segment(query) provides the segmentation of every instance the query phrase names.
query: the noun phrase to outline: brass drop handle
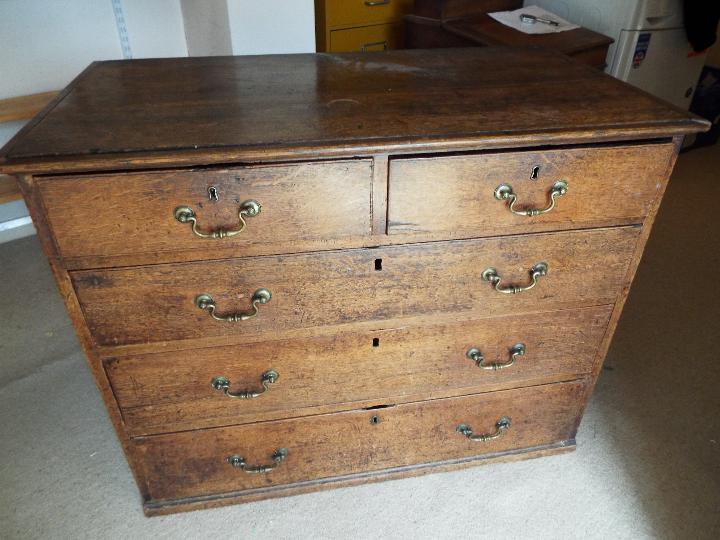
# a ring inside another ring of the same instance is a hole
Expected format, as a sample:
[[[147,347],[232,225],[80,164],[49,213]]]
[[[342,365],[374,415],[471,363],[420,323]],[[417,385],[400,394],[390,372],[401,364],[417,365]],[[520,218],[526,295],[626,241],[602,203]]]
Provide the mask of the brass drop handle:
[[[267,465],[248,465],[243,457],[237,454],[227,457],[226,460],[232,467],[243,470],[245,473],[252,474],[262,474],[271,472],[277,468],[288,456],[288,450],[284,448],[281,448],[276,450],[272,457],[272,463]]]
[[[216,303],[209,294],[202,294],[197,296],[194,301],[196,306],[202,310],[208,310],[212,318],[217,321],[232,322],[244,321],[254,317],[259,313],[259,304],[266,304],[271,301],[272,295],[270,290],[262,288],[254,292],[252,298],[252,312],[230,314],[226,315],[216,315]]]
[[[509,349],[510,359],[505,362],[492,363],[486,364],[485,359],[479,349],[474,347],[467,350],[466,357],[476,363],[477,367],[487,370],[499,370],[507,368],[513,365],[517,357],[525,355],[526,347],[523,343],[518,343]]]
[[[547,213],[554,209],[556,204],[556,199],[566,194],[568,189],[568,183],[563,180],[559,180],[552,185],[549,191],[550,202],[546,208],[540,209],[531,208],[522,210],[514,208],[517,201],[517,196],[514,192],[513,188],[508,184],[502,184],[495,189],[494,195],[497,200],[506,201],[510,201],[509,208],[512,213],[518,215],[531,217]]]
[[[246,227],[245,217],[255,217],[261,212],[262,206],[260,203],[254,200],[247,200],[240,204],[238,215],[240,223],[239,228],[232,230],[219,229],[208,232],[203,232],[197,229],[197,219],[194,210],[188,206],[180,206],[175,209],[173,214],[176,220],[181,223],[191,223],[192,232],[197,236],[201,238],[218,239],[236,236],[242,232]]]
[[[482,272],[481,277],[483,281],[487,281],[494,285],[495,290],[501,293],[508,294],[515,294],[532,289],[537,283],[538,278],[541,277],[546,276],[549,270],[548,264],[544,262],[539,262],[532,267],[529,271],[531,281],[528,285],[522,286],[513,285],[505,286],[500,286],[501,278],[496,269],[492,267],[486,269]]]
[[[229,390],[231,383],[229,379],[223,376],[215,377],[211,382],[212,387],[216,390],[221,391],[229,398],[242,399],[253,399],[258,397],[268,391],[268,385],[276,382],[280,374],[273,370],[268,370],[261,375],[261,381],[262,389],[257,391],[247,390],[234,392]]]
[[[456,431],[460,433],[472,441],[477,442],[487,442],[501,437],[510,427],[511,423],[511,418],[504,416],[497,421],[495,426],[496,428],[496,432],[476,435],[473,432],[471,427],[465,424],[461,424],[457,426]]]

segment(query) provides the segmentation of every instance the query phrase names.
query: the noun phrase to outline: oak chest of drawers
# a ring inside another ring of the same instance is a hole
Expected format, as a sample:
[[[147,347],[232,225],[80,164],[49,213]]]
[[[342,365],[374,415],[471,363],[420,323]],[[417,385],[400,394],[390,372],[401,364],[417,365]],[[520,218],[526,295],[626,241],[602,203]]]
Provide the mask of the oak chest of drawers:
[[[2,151],[0,169],[17,177],[58,283],[142,495],[146,514],[159,514],[453,468],[496,460],[540,456],[572,449],[577,428],[610,341],[684,133],[705,130],[706,123],[561,55],[532,50],[474,48],[361,54],[155,60],[94,63]]]

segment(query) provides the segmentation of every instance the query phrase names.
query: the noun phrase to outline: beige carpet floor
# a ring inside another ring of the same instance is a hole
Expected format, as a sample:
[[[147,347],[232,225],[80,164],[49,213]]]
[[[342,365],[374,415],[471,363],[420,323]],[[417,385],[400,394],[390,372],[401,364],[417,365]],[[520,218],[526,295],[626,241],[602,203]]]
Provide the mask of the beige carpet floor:
[[[496,539],[640,539],[644,538],[719,539],[720,535],[720,228],[717,205],[720,200],[720,146],[683,154],[662,207],[602,375],[578,435],[578,451],[568,455],[485,467],[151,519],[143,517],[136,489],[35,238],[19,240],[0,247],[0,539],[36,538],[216,538],[319,539],[329,538]]]

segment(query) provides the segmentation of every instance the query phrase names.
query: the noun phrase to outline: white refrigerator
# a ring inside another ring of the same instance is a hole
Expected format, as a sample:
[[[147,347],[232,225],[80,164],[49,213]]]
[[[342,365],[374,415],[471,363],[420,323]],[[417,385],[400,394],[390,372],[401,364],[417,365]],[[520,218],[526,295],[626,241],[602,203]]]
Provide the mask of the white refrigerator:
[[[525,0],[525,5],[537,5],[570,21],[610,37],[616,41],[608,51],[606,73],[631,84],[684,109],[688,109],[707,55],[694,53],[687,39],[683,23],[682,0]]]

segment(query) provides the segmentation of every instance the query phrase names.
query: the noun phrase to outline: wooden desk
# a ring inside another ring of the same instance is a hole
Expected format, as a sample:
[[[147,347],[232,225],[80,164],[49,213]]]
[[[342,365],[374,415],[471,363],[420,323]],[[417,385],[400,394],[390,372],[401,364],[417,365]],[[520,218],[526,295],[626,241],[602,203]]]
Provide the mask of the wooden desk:
[[[443,22],[443,28],[450,33],[482,46],[518,46],[522,47],[535,46],[560,52],[599,69],[604,69],[608,48],[613,42],[611,38],[585,28],[580,28],[563,32],[544,34],[526,34],[506,26],[485,14]]]
[[[416,0],[413,13],[405,16],[405,47],[415,49],[480,46],[539,47],[559,52],[600,69],[604,69],[608,46],[614,42],[611,38],[584,28],[558,33],[538,35],[525,34],[500,23],[487,14],[492,12],[514,10],[522,7],[522,2],[515,0]]]

